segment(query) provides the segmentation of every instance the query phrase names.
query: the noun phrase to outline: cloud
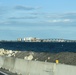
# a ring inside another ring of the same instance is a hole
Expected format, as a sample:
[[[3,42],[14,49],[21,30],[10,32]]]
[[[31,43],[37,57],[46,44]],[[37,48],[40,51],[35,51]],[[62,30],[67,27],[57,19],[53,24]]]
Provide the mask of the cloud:
[[[56,14],[52,14],[50,13],[49,15],[47,14],[46,18],[51,19],[66,19],[67,18],[72,19],[76,19],[76,13],[68,13]]]
[[[76,13],[67,13],[63,15],[63,19],[64,18],[76,19]]]
[[[0,24],[11,24],[11,22],[9,21],[0,21]]]
[[[65,13],[57,14],[59,13],[55,14],[52,14],[52,13],[45,15],[45,17],[48,21],[48,22],[52,23],[63,22],[76,22],[76,13],[72,13],[68,12],[70,13]]]
[[[26,16],[24,17],[11,17],[8,19],[35,19],[39,17],[34,16]]]
[[[2,7],[0,7],[0,15],[4,14],[6,10]]]
[[[61,18],[63,16],[59,14],[51,14],[51,12],[48,16],[48,13],[46,17],[45,15],[45,18],[53,18],[51,19]]]
[[[70,19],[55,19],[51,20],[48,20],[48,22],[53,23],[65,22],[72,22],[72,20]]]
[[[34,13],[30,13],[28,14],[35,15],[40,15],[40,13],[38,13],[32,12]]]
[[[19,5],[21,6],[16,6],[15,9],[20,10],[32,10],[39,9],[34,7],[23,6]]]

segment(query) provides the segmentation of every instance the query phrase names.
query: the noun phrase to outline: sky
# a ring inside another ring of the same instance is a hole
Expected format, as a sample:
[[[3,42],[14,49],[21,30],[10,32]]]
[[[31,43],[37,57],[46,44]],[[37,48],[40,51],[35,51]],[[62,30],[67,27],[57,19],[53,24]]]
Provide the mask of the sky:
[[[52,38],[56,38],[67,39],[76,40],[76,34],[75,36],[76,30],[76,0],[0,0],[0,40],[16,40],[18,38],[32,37],[45,38],[43,39],[48,38],[46,39]]]

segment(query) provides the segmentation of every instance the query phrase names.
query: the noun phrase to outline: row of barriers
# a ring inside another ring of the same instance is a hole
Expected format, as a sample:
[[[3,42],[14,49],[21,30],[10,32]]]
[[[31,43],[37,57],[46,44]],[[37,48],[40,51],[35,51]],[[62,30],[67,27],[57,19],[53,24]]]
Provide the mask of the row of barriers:
[[[74,66],[62,64],[50,63],[46,62],[34,61],[30,61],[22,59],[11,57],[0,57],[0,69],[1,67],[10,71],[14,73],[17,73],[23,75],[76,75],[76,66]]]

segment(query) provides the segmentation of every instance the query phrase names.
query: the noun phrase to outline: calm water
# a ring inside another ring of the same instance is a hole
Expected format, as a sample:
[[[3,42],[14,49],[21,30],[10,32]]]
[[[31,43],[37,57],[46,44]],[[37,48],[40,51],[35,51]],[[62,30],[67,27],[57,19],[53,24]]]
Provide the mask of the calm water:
[[[2,48],[12,50],[16,50],[27,51],[25,50],[30,51],[44,52],[55,52],[53,53],[60,52],[66,52],[64,51],[69,52],[76,52],[76,43],[75,42],[69,43],[65,42],[67,43],[63,42],[65,43],[60,42],[62,43],[54,42],[55,43],[49,42],[0,42],[0,48]]]

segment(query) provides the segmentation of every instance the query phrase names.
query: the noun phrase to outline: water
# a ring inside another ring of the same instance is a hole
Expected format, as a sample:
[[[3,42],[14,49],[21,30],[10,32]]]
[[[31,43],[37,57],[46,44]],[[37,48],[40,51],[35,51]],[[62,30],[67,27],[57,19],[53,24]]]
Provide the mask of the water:
[[[70,43],[66,42],[0,42],[0,48],[2,48],[10,50],[15,50],[26,51],[30,51],[43,52],[51,52],[55,53],[60,52],[76,52],[76,42],[68,42]]]

